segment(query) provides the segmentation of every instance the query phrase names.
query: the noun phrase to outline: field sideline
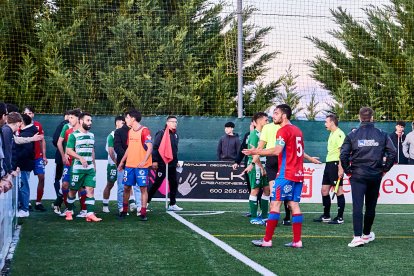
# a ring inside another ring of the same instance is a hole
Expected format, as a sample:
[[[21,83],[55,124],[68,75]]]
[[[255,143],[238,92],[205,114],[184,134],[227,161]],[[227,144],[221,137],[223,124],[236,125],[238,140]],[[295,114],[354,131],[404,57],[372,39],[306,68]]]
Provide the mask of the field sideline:
[[[375,241],[361,248],[348,248],[347,244],[352,239],[351,206],[347,205],[344,225],[331,225],[311,222],[313,218],[318,216],[321,206],[317,204],[302,204],[305,217],[303,232],[304,249],[283,248],[283,244],[291,240],[291,228],[280,224],[277,229],[272,248],[257,248],[251,245],[250,240],[263,237],[264,227],[249,224],[248,219],[241,215],[247,210],[247,203],[179,202],[185,211],[170,215],[164,212],[164,202],[153,202],[148,222],[141,222],[132,214],[122,221],[117,220],[115,214],[98,213],[104,220],[100,223],[87,223],[81,218],[69,223],[49,211],[45,213],[32,212],[30,217],[21,221],[22,229],[11,267],[11,275],[179,275],[258,275],[267,270],[279,275],[406,275],[412,274],[412,249],[414,245],[413,223],[414,215],[412,205],[379,205],[373,230],[378,237]],[[210,235],[212,239],[225,244],[240,255],[233,257],[217,245],[184,225],[185,221]],[[240,260],[244,256],[254,264],[261,266],[266,270],[253,269]],[[101,211],[101,203],[97,202],[97,210]],[[111,210],[116,210],[113,201]]]

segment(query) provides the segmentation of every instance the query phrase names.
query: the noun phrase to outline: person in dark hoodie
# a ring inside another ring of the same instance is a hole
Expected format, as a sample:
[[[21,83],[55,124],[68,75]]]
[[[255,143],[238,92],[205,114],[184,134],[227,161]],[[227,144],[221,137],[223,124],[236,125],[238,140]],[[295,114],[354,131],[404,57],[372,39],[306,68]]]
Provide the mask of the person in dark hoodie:
[[[17,215],[19,217],[29,217],[29,210],[30,192],[29,181],[30,173],[34,168],[34,144],[32,141],[31,143],[21,144],[16,144],[14,148],[13,160],[15,156],[15,163],[14,170],[18,167],[21,172],[21,181],[18,194],[20,209]],[[31,137],[38,133],[38,129],[32,123],[31,117],[25,114],[22,114],[23,123],[20,132],[19,136],[24,137]]]
[[[220,138],[217,148],[217,156],[218,160],[223,161],[235,161],[238,155],[238,152],[240,148],[241,143],[240,142],[238,134],[233,132],[236,125],[232,122],[227,122],[225,125],[225,132],[226,134]]]
[[[156,171],[156,177],[154,182],[149,191],[148,198],[148,202],[150,202],[154,195],[161,185],[166,175],[166,165],[160,155],[159,150],[160,145],[165,131],[168,126],[169,129],[169,133],[171,144],[173,159],[168,165],[168,180],[170,191],[169,195],[170,199],[168,211],[180,211],[184,209],[176,205],[176,195],[178,187],[176,170],[178,162],[178,149],[179,137],[176,130],[178,121],[176,116],[168,116],[166,122],[164,129],[158,131],[155,136],[153,144],[152,158],[153,158],[153,167]]]
[[[396,131],[392,133],[391,132],[390,137],[393,143],[397,150],[397,154],[396,163],[401,164],[408,164],[408,159],[404,156],[403,151],[403,142],[404,142],[406,138],[406,133],[405,135],[404,130],[406,125],[404,121],[398,121],[395,127]]]

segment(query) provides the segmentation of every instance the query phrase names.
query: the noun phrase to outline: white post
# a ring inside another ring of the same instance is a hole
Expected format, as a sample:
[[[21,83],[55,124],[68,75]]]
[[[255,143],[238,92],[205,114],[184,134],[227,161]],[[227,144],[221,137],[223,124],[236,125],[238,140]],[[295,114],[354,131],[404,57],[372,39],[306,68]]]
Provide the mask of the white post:
[[[166,165],[166,170],[165,179],[166,183],[165,194],[165,207],[167,211],[168,209],[168,190],[169,186],[168,173],[168,162]]]

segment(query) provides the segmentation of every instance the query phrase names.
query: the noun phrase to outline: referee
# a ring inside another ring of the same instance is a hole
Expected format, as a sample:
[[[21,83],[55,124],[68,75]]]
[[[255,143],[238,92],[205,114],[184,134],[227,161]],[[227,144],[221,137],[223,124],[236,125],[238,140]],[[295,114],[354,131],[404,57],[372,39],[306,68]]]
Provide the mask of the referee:
[[[330,224],[343,224],[344,222],[343,215],[345,207],[345,199],[343,189],[343,184],[342,177],[344,173],[339,159],[340,154],[340,150],[345,138],[345,134],[338,126],[338,116],[331,114],[325,118],[325,127],[330,133],[328,141],[327,150],[326,164],[323,176],[321,192],[322,196],[323,210],[323,215],[316,219],[314,219],[314,222],[327,222]],[[332,221],[330,215],[331,203],[331,199],[329,192],[332,186],[335,186],[339,178],[341,178],[337,194],[338,214]]]
[[[394,163],[396,156],[396,150],[388,134],[374,127],[373,118],[373,110],[368,107],[362,107],[359,112],[360,126],[346,136],[340,152],[340,160],[345,172],[350,178],[352,192],[353,208],[353,221],[354,239],[347,245],[350,247],[358,247],[375,240],[375,234],[371,230],[375,216],[375,211],[381,182],[383,174],[391,169]],[[365,198],[365,216],[361,215]]]

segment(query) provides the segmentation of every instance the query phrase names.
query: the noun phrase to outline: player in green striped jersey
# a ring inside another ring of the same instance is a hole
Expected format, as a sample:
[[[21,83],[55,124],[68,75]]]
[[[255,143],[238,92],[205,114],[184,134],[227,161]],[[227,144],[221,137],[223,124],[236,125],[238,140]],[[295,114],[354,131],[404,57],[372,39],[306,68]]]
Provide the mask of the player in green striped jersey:
[[[92,116],[88,113],[82,113],[79,117],[80,125],[79,129],[70,134],[67,144],[66,153],[74,158],[72,166],[72,175],[70,185],[70,189],[67,200],[68,204],[68,210],[66,213],[66,220],[73,220],[72,216],[72,212],[77,191],[83,186],[86,188],[87,193],[86,198],[87,212],[86,221],[91,222],[97,222],[102,220],[101,218],[97,218],[94,212],[94,206],[95,202],[94,195],[94,189],[96,185],[96,171],[94,147],[95,139],[93,133],[89,132],[92,125]]]

